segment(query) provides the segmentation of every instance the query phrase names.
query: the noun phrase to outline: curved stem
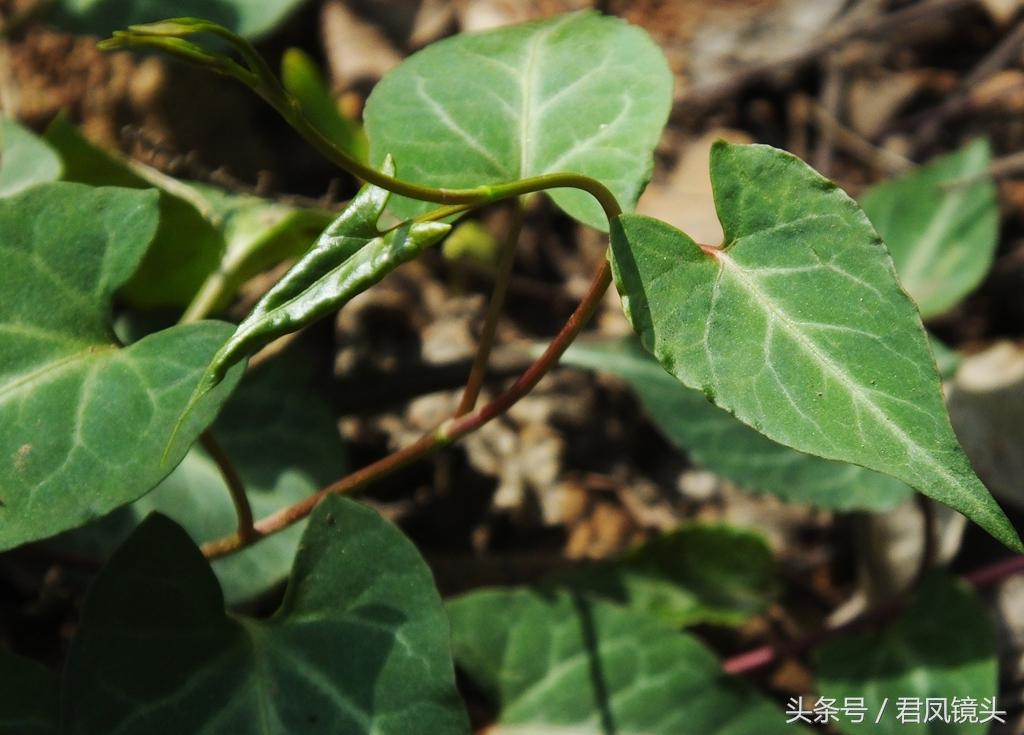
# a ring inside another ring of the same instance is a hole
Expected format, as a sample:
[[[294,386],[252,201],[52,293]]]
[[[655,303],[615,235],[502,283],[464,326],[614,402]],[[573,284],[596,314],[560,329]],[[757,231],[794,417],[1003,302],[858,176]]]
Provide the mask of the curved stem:
[[[223,478],[233,503],[238,521],[238,526],[235,535],[244,540],[251,540],[255,538],[253,513],[241,478],[226,452],[210,431],[206,430],[201,434],[200,442],[217,466]]]
[[[587,191],[600,203],[605,212],[613,211],[618,215],[620,208],[614,196],[600,181],[582,175],[570,173],[553,173],[497,184],[465,189],[436,188],[417,184],[389,176],[360,161],[338,147],[318,130],[303,114],[297,101],[290,97],[280,99],[261,93],[264,99],[276,109],[289,124],[323,155],[340,167],[362,180],[397,194],[424,201],[450,205],[480,205],[550,189],[571,188]]]
[[[253,536],[248,539],[237,533],[206,543],[202,547],[203,555],[211,559],[234,553],[264,537],[282,530],[307,516],[326,495],[353,492],[443,448],[507,411],[511,406],[528,393],[553,366],[589,320],[611,282],[611,271],[607,260],[595,277],[587,294],[542,355],[507,389],[491,402],[472,413],[450,419],[435,430],[420,437],[416,442],[325,487],[294,505],[282,509],[256,522]]]
[[[524,215],[522,202],[518,199],[513,202],[512,219],[506,239],[502,244],[494,287],[488,306],[477,349],[460,403],[455,413],[455,418],[467,414],[475,407],[486,375],[488,362],[493,345],[498,322],[504,305],[513,266],[515,253],[523,223]]]

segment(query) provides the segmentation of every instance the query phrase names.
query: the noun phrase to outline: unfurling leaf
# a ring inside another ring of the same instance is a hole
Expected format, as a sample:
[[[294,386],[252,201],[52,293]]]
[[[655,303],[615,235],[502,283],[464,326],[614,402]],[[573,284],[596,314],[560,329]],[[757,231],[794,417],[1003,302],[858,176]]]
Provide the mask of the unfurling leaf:
[[[232,366],[276,338],[295,331],[341,307],[355,296],[381,280],[387,274],[440,240],[450,229],[450,225],[436,222],[407,222],[394,229],[382,232],[377,228],[377,222],[390,196],[389,192],[372,185],[363,187],[346,209],[323,233],[314,247],[260,300],[211,362],[196,391],[194,402],[216,386]],[[389,176],[395,173],[390,158],[381,170]]]
[[[915,306],[901,289],[886,249],[856,202],[797,158],[768,146],[716,144],[712,152],[712,183],[726,241],[720,248],[700,245],[678,230],[646,217],[625,214],[612,225],[612,263],[625,310],[646,348],[685,385],[702,390],[714,402],[774,440],[805,452],[861,465],[891,475],[965,514],[1013,549],[1024,549],[1016,532],[974,472],[950,427],[934,362]]]
[[[178,735],[203,732],[254,735],[268,733],[342,733],[354,735],[468,735],[468,722],[456,689],[445,612],[429,570],[411,542],[375,512],[343,497],[330,496],[314,510],[296,556],[286,596],[274,616],[264,620],[226,614],[216,577],[185,531],[167,518],[154,514],[143,523],[98,576],[86,600],[65,671],[62,712],[66,735]]]
[[[372,161],[379,162],[389,153],[402,162],[406,179],[416,183],[450,188],[475,187],[557,172],[580,173],[606,184],[624,208],[631,209],[650,177],[654,151],[671,107],[672,77],[662,52],[643,31],[620,20],[591,13],[577,13],[443,40],[413,55],[381,80],[367,101],[365,116]],[[591,226],[606,230],[606,216],[586,192],[564,189],[551,192],[553,200],[570,215]],[[391,205],[401,217],[423,211],[424,204],[400,197]]]

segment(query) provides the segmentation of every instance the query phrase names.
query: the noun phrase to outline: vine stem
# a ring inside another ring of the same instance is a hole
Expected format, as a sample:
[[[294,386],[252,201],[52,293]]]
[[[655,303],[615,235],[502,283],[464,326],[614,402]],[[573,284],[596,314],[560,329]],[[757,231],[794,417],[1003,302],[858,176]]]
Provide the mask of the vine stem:
[[[291,506],[282,509],[256,522],[251,536],[247,538],[237,533],[203,544],[202,553],[209,559],[218,558],[238,551],[267,536],[282,530],[306,517],[323,498],[331,494],[349,493],[360,489],[438,451],[504,413],[521,398],[527,394],[554,365],[592,316],[612,280],[610,265],[606,260],[593,280],[587,294],[540,357],[525,370],[510,387],[493,400],[474,412],[451,418],[433,431],[422,436],[415,442],[323,488],[314,494]]]
[[[523,224],[524,214],[522,202],[517,198],[512,205],[512,219],[506,239],[502,244],[494,287],[488,306],[478,345],[461,400],[455,412],[455,418],[467,414],[475,408],[486,374],[488,362],[494,343],[497,326],[505,301],[512,270],[516,248]]]
[[[881,604],[838,626],[816,630],[802,637],[776,644],[762,646],[726,659],[723,663],[723,671],[733,675],[746,673],[769,666],[780,659],[801,654],[823,642],[870,624],[887,620],[905,608],[905,598],[898,598]],[[981,589],[995,584],[1016,573],[1024,573],[1024,556],[1014,556],[974,570],[964,575],[962,579],[976,589]]]
[[[287,92],[249,41],[216,24],[190,19],[177,19],[147,26],[136,26],[99,44],[104,50],[136,45],[154,47],[240,81],[265,99],[292,127],[329,160],[363,181],[403,196],[443,205],[447,205],[419,219],[439,219],[479,206],[556,188],[572,188],[588,192],[601,205],[610,227],[622,211],[613,193],[602,183],[584,175],[569,173],[551,173],[508,182],[465,189],[434,188],[395,178],[377,170],[338,147],[305,117],[300,102]],[[251,533],[239,532],[204,544],[201,550],[208,559],[233,553],[306,517],[325,495],[356,490],[448,445],[508,410],[537,384],[576,337],[597,308],[613,277],[607,259],[593,279],[587,294],[540,357],[504,392],[475,412],[455,416],[410,445],[326,487],[311,496],[254,523]],[[211,53],[179,38],[199,32],[213,32],[233,45],[249,66],[245,68],[226,56]]]
[[[239,539],[249,540],[254,538],[254,517],[243,482],[240,476],[223,447],[215,438],[210,430],[205,430],[200,437],[200,442],[217,466],[225,482],[235,509],[237,520],[237,527],[236,534]]]

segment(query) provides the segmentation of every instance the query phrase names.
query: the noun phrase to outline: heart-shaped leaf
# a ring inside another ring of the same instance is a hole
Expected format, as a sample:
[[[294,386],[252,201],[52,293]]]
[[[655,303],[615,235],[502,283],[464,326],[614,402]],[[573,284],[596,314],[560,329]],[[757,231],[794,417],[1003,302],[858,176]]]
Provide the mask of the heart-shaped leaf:
[[[390,196],[390,192],[371,185],[363,187],[341,215],[325,230],[314,247],[272,288],[264,295],[211,362],[193,400],[198,400],[221,381],[230,368],[256,350],[281,336],[295,331],[341,307],[355,296],[381,280],[384,276],[440,240],[450,229],[450,225],[436,222],[408,222],[387,231],[379,231],[377,222]],[[388,159],[381,170],[393,176],[394,164]]]
[[[486,730],[494,735],[528,735],[546,733],[660,735],[799,735],[808,731],[785,723],[783,714],[743,682],[725,675],[715,657],[695,637],[680,633],[646,615],[626,610],[615,605],[561,592],[546,595],[526,590],[483,590],[458,598],[447,605],[452,622],[452,643],[456,662],[498,708],[497,722]]]
[[[962,583],[938,573],[925,580],[917,591],[912,605],[882,631],[848,635],[828,642],[817,651],[818,685],[822,696],[841,703],[847,698],[860,698],[872,716],[858,724],[841,715],[837,726],[843,733],[881,735],[928,735],[941,732],[962,735],[981,735],[991,730],[992,721],[981,723],[984,700],[997,697],[998,676],[994,636],[988,611],[978,597]],[[973,715],[954,722],[956,706],[953,701],[974,702]],[[900,720],[901,699],[906,701],[907,716]]]
[[[12,735],[57,735],[59,731],[59,678],[57,674],[32,661],[0,650],[0,732]]]
[[[65,671],[62,720],[67,735],[179,735],[183,733],[317,733],[467,735],[467,719],[455,687],[445,614],[430,573],[411,542],[376,513],[346,498],[327,497],[312,514],[297,556],[285,600],[268,621],[226,616],[215,576],[184,530],[163,516],[151,515],[101,572],[87,599]]]
[[[13,120],[0,117],[0,197],[12,196],[36,184],[55,181],[60,178],[62,168],[60,159],[56,153],[49,145]]]
[[[702,246],[669,225],[642,216],[624,215],[612,224],[612,263],[625,310],[644,345],[674,376],[777,442],[826,458],[851,462],[891,475],[965,514],[1013,549],[1024,550],[1017,533],[974,472],[950,427],[934,362],[916,308],[899,286],[890,257],[862,211],[847,195],[795,157],[768,146],[718,144],[712,150],[712,181],[726,242],[721,248]]]
[[[169,473],[201,431],[211,422],[239,376],[237,371],[194,410],[162,464],[162,453],[205,365],[231,332],[228,324],[209,322],[163,330],[121,350],[113,334],[110,313],[112,293],[133,274],[157,228],[157,193],[53,182],[0,201],[0,291],[5,297],[0,303],[0,548],[8,548],[83,524],[145,494]]]
[[[598,179],[612,191],[626,210],[633,206],[651,174],[653,152],[667,118],[672,98],[672,77],[660,50],[643,31],[615,18],[585,12],[446,39],[411,56],[381,80],[367,101],[365,116],[372,161],[380,163],[389,153],[404,165],[403,177],[417,183],[450,188],[473,187],[557,172],[574,172]],[[607,230],[607,221],[600,207],[584,192],[561,189],[551,194],[556,203],[572,216],[593,227]],[[402,217],[424,210],[427,205],[398,198],[392,207]]]
[[[262,517],[305,498],[319,488],[345,474],[344,451],[329,404],[323,401],[323,387],[311,369],[312,362],[290,351],[248,371],[211,429],[241,477],[255,517]],[[87,558],[107,558],[151,511],[159,511],[182,525],[197,543],[219,538],[236,530],[237,516],[221,474],[213,459],[197,443],[178,466],[153,492],[98,522],[54,539],[54,543]],[[212,565],[230,605],[249,599],[287,578],[305,523],[298,523],[239,552],[213,561]]]
[[[985,173],[991,161],[990,145],[982,138],[954,153],[938,158],[902,177],[877,185],[864,194],[861,201],[864,210],[888,247],[904,287],[917,304],[923,317],[938,315],[954,305],[979,284],[991,265],[998,239],[999,216],[994,183]]]
[[[115,30],[131,25],[146,23],[177,16],[197,16],[216,22],[243,36],[253,38],[265,35],[274,29],[302,4],[305,0],[203,0],[56,0],[54,19],[60,27],[76,33],[108,36]]]
[[[800,452],[773,441],[707,400],[700,391],[684,387],[638,344],[636,339],[599,342],[575,342],[561,358],[561,363],[605,371],[623,378],[635,392],[654,422],[674,445],[717,474],[750,489],[768,491],[789,502],[799,502],[844,511],[861,509],[878,511],[891,510],[906,500],[912,492],[905,484],[891,477],[851,464],[836,462]]]
[[[751,532],[725,526],[693,524],[654,539],[614,560],[601,562],[553,576],[551,584],[613,600],[633,610],[646,613],[674,627],[706,623],[735,626],[764,611],[776,596],[778,587],[773,556],[763,538]]]

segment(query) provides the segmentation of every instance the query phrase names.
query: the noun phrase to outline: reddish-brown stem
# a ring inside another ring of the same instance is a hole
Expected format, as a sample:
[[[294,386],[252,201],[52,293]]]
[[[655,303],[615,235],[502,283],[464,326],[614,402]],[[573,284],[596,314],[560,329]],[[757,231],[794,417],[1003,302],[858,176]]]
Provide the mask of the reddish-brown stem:
[[[210,431],[203,432],[200,438],[200,442],[217,466],[223,478],[235,509],[238,524],[236,534],[241,539],[251,540],[255,537],[253,513],[241,478],[226,452]]]
[[[723,669],[730,674],[742,674],[770,665],[781,659],[801,654],[822,642],[872,623],[881,622],[900,612],[907,602],[901,597],[871,609],[841,625],[817,630],[797,639],[759,647],[727,659],[723,663]],[[982,588],[996,583],[1016,573],[1024,573],[1024,556],[1015,556],[975,570],[964,575],[963,579],[976,588]]]
[[[459,405],[455,412],[455,417],[463,416],[474,409],[486,375],[488,362],[494,343],[497,326],[505,301],[514,261],[515,252],[523,222],[523,208],[520,200],[516,199],[512,201],[512,219],[507,236],[502,245],[494,286],[488,306],[477,349]]]
[[[441,449],[507,411],[512,405],[529,392],[554,365],[592,316],[612,280],[610,265],[606,260],[592,282],[587,294],[542,355],[507,389],[492,401],[474,412],[448,420],[437,429],[423,436],[414,443],[323,488],[313,495],[293,505],[280,510],[256,522],[253,534],[247,538],[237,533],[203,544],[202,551],[207,558],[216,558],[233,553],[306,517],[326,495],[338,493],[347,493],[357,490]]]

